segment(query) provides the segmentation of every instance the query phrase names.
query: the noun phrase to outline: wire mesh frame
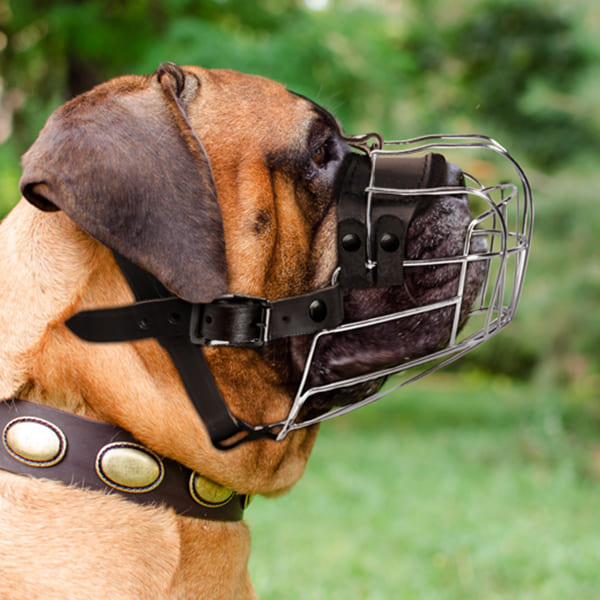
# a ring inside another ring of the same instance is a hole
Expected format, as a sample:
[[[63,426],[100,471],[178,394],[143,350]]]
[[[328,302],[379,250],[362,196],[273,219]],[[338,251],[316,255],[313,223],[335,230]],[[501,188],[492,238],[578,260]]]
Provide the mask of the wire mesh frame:
[[[374,163],[380,155],[408,156],[437,150],[442,151],[466,150],[480,152],[490,152],[508,161],[516,173],[515,181],[487,187],[471,175],[465,173],[466,186],[404,190],[374,187],[374,167],[367,189],[367,249],[371,248],[370,213],[374,194],[405,196],[429,196],[465,195],[480,199],[488,208],[472,219],[468,226],[462,255],[458,256],[427,259],[404,260],[404,269],[442,265],[457,264],[460,268],[456,295],[448,299],[382,316],[344,324],[333,329],[319,331],[313,338],[292,407],[278,434],[278,439],[282,439],[291,431],[342,415],[374,402],[408,384],[457,360],[498,333],[512,321],[520,298],[530,247],[534,215],[531,189],[525,173],[504,147],[490,137],[477,135],[432,135],[400,141],[382,142],[381,137],[370,149],[362,139],[359,148],[368,151]],[[308,384],[311,367],[320,340],[325,337],[366,328],[439,310],[450,307],[454,313],[449,341],[445,347],[429,354],[369,373],[313,387]],[[388,389],[369,395],[357,402],[334,409],[310,420],[295,422],[307,399],[315,395],[378,380],[403,373],[405,378]],[[483,281],[476,299],[468,310],[469,321],[480,318],[478,329],[468,326],[459,334],[460,318],[468,267],[472,262],[483,262],[485,269]],[[485,238],[487,247],[486,251],[476,251],[473,242],[478,238]],[[366,266],[376,266],[369,255]]]

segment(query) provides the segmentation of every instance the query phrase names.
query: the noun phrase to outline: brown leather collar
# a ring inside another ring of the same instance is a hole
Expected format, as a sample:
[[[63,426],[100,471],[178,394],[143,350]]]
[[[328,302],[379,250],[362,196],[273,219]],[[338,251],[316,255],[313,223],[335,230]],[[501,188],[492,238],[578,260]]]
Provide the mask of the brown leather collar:
[[[22,400],[13,399],[0,402],[0,430],[3,434],[0,449],[0,468],[14,473],[60,481],[67,485],[120,494],[129,500],[143,504],[161,504],[172,508],[181,515],[213,520],[236,521],[241,519],[250,497],[238,494],[205,478],[177,462],[160,456],[139,442],[128,432],[121,428]]]

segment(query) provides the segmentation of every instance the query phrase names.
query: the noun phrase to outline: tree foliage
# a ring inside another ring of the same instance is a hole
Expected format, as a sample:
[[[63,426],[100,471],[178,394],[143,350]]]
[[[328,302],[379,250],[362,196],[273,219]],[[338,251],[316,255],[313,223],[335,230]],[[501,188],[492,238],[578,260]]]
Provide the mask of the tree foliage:
[[[276,79],[333,107],[350,130],[377,126],[391,138],[431,131],[467,115],[474,125],[483,122],[511,135],[540,166],[552,166],[569,154],[598,145],[597,124],[584,123],[564,109],[527,102],[537,84],[548,91],[563,94],[574,85],[594,59],[577,42],[571,22],[545,4],[518,0],[485,0],[469,11],[456,9],[453,21],[448,19],[441,0],[407,0],[375,6],[369,3],[332,1],[323,12],[309,11],[300,0],[263,0],[257,3],[239,0],[1,0],[0,23],[6,44],[0,55],[0,67],[5,91],[17,89],[25,100],[15,115],[15,137],[20,147],[29,142],[52,107],[100,81],[124,72],[149,73],[165,60],[260,73]],[[524,128],[536,135],[522,136]]]
[[[506,130],[535,163],[543,167],[553,167],[569,155],[600,149],[597,125],[590,128],[591,123],[547,102],[553,93],[563,96],[573,90],[580,78],[593,63],[594,57],[573,34],[573,25],[546,5],[518,0],[487,0],[480,4],[463,20],[448,27],[443,27],[432,37],[430,28],[418,28],[410,33],[408,46],[413,54],[421,58],[420,71],[445,74],[444,89],[449,90],[438,107],[445,117],[477,112],[480,120]],[[531,101],[531,91],[541,87],[545,92],[544,97]],[[439,76],[432,75],[432,85],[439,85]]]

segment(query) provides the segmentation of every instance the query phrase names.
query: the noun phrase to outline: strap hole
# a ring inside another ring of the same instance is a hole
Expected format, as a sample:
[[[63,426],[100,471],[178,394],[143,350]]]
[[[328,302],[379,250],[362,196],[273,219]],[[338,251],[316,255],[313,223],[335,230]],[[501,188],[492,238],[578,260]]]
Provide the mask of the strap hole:
[[[181,315],[178,313],[171,313],[168,317],[168,323],[172,325],[179,323],[181,319]]]
[[[205,321],[207,324],[211,324],[213,321],[212,316],[208,315],[205,317]]]
[[[144,330],[148,329],[151,323],[150,319],[145,317],[143,317],[138,321],[138,325],[139,329]]]

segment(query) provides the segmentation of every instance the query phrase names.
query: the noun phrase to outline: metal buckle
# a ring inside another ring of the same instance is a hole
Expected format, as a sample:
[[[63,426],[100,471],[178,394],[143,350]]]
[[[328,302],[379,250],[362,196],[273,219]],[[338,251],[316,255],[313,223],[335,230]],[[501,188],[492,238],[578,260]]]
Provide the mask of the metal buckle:
[[[228,294],[219,297],[209,304],[193,304],[190,318],[189,339],[194,344],[204,346],[230,346],[252,348],[262,347],[269,339],[272,306],[271,302],[263,298],[236,294]],[[203,320],[208,307],[213,305],[242,306],[250,304],[254,305],[261,309],[260,318],[251,324],[257,328],[258,336],[247,339],[222,339],[205,337],[201,335]]]

